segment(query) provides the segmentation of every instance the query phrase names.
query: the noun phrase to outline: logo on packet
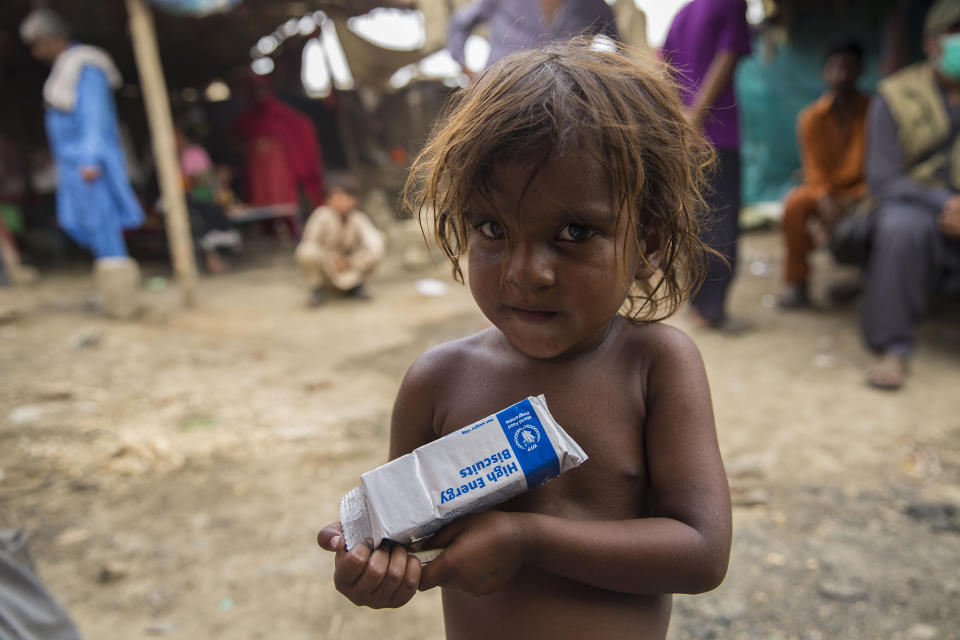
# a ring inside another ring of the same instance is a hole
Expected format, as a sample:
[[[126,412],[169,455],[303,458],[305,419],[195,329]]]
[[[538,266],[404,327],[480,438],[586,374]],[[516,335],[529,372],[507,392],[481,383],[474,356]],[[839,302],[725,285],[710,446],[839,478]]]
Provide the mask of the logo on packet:
[[[532,451],[537,448],[541,438],[541,434],[535,426],[529,424],[517,429],[514,433],[513,438],[516,445],[526,451]]]

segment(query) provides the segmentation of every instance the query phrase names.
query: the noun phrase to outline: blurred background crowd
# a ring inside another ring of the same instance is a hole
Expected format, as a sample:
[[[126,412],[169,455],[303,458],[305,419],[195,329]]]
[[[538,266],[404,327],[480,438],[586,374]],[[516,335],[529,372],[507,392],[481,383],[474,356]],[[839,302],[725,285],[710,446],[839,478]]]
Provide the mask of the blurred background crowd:
[[[226,273],[253,270],[267,253],[297,265],[299,301],[322,308],[378,296],[371,273],[419,262],[397,199],[409,166],[448,97],[505,54],[587,33],[599,48],[620,42],[672,64],[688,112],[718,152],[708,196],[706,240],[726,258],[716,262],[683,319],[709,339],[763,332],[771,323],[729,303],[739,274],[764,275],[769,266],[743,254],[740,233],[758,228],[776,236],[778,294],[762,298],[787,328],[801,313],[856,305],[857,314],[844,316],[871,356],[857,374],[873,389],[896,390],[908,384],[924,335],[916,332],[931,306],[948,310],[948,325],[955,325],[960,268],[960,0],[669,0],[5,0],[0,7],[0,253],[0,295],[41,289],[45,280],[93,271],[93,289],[81,304],[92,317],[141,318],[141,292],[173,276],[187,293],[198,270],[211,297]],[[421,283],[426,296],[445,286],[434,280]],[[0,305],[0,325],[18,320]]]
[[[737,236],[743,226],[783,221],[786,284],[777,304],[787,310],[811,306],[806,254],[827,245],[837,260],[864,268],[864,277],[829,284],[826,296],[838,304],[863,296],[863,337],[878,359],[866,375],[873,386],[895,390],[906,378],[915,325],[924,314],[927,290],[948,294],[956,289],[956,213],[922,231],[909,247],[880,246],[867,251],[887,226],[877,225],[884,200],[934,209],[908,219],[931,219],[959,208],[948,150],[956,136],[955,78],[949,60],[956,56],[957,3],[902,0],[861,4],[775,0],[643,3],[626,0],[530,0],[515,3],[401,0],[352,2],[155,1],[156,18],[142,34],[127,27],[129,6],[119,1],[78,4],[19,0],[4,3],[0,77],[5,97],[0,122],[4,279],[13,283],[33,281],[39,268],[60,268],[94,256],[100,304],[108,314],[129,314],[139,272],[134,258],[160,260],[171,250],[178,275],[192,274],[194,259],[176,246],[181,208],[186,212],[195,261],[209,274],[222,273],[240,256],[245,236],[266,236],[298,243],[309,215],[327,201],[327,174],[346,173],[357,195],[379,188],[394,201],[409,163],[449,94],[506,53],[587,33],[602,47],[620,41],[674,64],[690,113],[719,152],[710,202],[710,244],[723,254],[690,306],[699,326],[736,333],[752,329],[751,320],[726,312],[727,289],[736,274]],[[373,223],[365,219],[362,232],[316,223],[305,244],[326,243],[344,255],[361,242],[373,254],[354,269],[343,260],[325,261],[305,247],[297,253],[317,305],[332,292],[365,297],[361,284],[384,252]],[[887,94],[911,91],[883,79],[925,61],[940,80],[929,104],[900,105]],[[152,82],[144,72],[145,54],[134,52],[147,33],[157,40],[165,86],[152,124],[145,111]],[[915,110],[934,109],[939,131],[926,145],[901,149],[896,137],[921,124],[905,122]],[[87,99],[57,103],[55,81]],[[175,158],[177,178],[164,178],[163,157]],[[882,86],[876,107],[868,122],[867,101]],[[164,193],[164,180],[181,181],[181,189]],[[77,134],[77,127],[99,128],[99,134]],[[345,270],[357,272],[344,280],[333,277]],[[63,73],[71,65],[88,75]]]

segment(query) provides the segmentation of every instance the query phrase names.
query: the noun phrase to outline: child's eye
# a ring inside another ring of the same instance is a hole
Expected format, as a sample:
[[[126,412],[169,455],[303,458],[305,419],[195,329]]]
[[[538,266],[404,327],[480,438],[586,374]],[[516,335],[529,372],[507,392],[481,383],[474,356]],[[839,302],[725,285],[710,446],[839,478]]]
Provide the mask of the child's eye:
[[[595,231],[586,225],[577,223],[571,223],[562,227],[557,235],[557,239],[566,241],[581,242],[595,235]]]
[[[503,229],[499,222],[495,221],[487,221],[476,226],[475,228],[479,230],[485,237],[492,239],[503,239]]]

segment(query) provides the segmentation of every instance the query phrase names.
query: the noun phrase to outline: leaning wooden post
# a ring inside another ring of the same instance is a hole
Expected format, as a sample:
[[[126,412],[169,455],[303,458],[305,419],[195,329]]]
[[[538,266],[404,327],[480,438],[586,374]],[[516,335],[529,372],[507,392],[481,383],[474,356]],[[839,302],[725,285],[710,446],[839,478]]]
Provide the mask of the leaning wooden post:
[[[197,271],[186,204],[175,145],[174,132],[167,90],[160,60],[151,10],[143,0],[126,0],[130,24],[131,37],[152,139],[152,145],[164,207],[166,231],[174,270],[181,292],[184,305],[188,307],[194,305]]]

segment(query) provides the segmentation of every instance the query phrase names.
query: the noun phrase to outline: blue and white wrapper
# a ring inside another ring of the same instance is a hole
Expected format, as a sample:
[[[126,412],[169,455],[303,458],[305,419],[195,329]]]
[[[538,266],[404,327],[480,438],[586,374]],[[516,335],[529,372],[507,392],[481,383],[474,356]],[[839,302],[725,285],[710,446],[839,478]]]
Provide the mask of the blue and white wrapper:
[[[348,550],[365,542],[375,548],[385,539],[405,545],[429,536],[457,517],[485,509],[538,486],[583,463],[588,458],[583,450],[560,426],[549,412],[544,397],[540,395],[525,400],[425,445],[361,476],[361,484],[342,498],[340,504],[340,521]]]

